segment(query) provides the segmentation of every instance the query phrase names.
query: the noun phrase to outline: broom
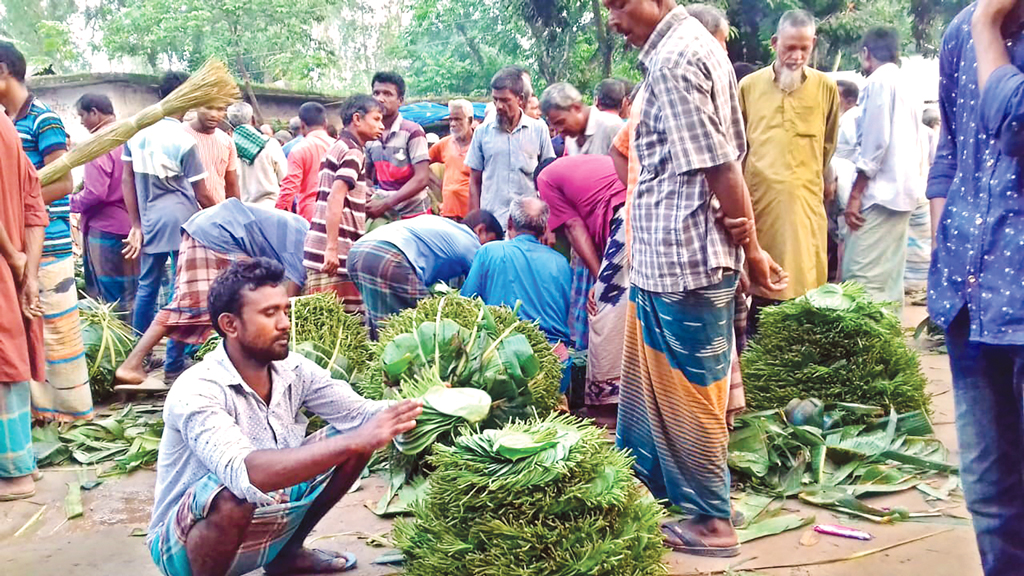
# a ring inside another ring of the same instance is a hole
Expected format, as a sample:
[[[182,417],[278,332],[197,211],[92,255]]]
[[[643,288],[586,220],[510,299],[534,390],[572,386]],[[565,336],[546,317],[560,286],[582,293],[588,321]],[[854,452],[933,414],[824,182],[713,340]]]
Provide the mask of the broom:
[[[118,121],[91,137],[51,164],[39,171],[40,185],[45,186],[61,178],[75,167],[83,165],[124,143],[141,130],[156,123],[164,117],[177,115],[194,108],[228,105],[241,97],[237,84],[222,61],[211,58],[184,83],[161,101],[144,109],[130,118]]]

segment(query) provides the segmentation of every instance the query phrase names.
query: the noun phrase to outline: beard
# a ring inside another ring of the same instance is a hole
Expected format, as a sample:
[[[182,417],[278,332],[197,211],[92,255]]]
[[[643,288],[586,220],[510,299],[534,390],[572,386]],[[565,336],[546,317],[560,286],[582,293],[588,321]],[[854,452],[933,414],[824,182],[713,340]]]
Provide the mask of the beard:
[[[501,127],[505,130],[509,132],[515,128],[515,125],[511,117],[506,115],[499,111],[497,114],[497,119]]]
[[[239,341],[239,346],[245,355],[261,363],[268,363],[286,359],[289,353],[288,345],[280,346],[277,340],[267,343],[255,343]]]
[[[780,65],[776,71],[776,83],[779,88],[787,93],[792,92],[799,88],[804,83],[803,73],[803,69],[793,70],[786,66]]]

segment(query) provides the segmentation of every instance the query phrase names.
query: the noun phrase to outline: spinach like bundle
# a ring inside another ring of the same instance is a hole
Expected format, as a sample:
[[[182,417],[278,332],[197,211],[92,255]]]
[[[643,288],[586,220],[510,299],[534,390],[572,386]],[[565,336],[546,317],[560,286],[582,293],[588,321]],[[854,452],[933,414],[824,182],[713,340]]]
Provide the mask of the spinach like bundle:
[[[423,413],[418,419],[414,429],[394,439],[395,446],[403,454],[413,456],[420,454],[441,437],[450,440],[455,434],[457,429],[467,424],[475,424],[485,419],[490,414],[491,398],[486,392],[472,388],[449,388],[444,385],[435,370],[430,370],[408,383],[402,395],[407,398],[420,398],[423,402]]]

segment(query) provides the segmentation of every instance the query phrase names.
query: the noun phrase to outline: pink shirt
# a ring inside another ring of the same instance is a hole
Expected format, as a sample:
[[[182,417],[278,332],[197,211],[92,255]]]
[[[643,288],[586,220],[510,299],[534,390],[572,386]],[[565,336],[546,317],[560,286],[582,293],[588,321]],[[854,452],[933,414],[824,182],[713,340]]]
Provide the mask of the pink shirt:
[[[607,155],[577,155],[558,158],[543,171],[537,181],[540,197],[550,206],[549,229],[553,231],[575,217],[582,219],[599,254],[603,253],[608,238],[610,221],[615,209],[624,204],[626,199],[626,187],[618,178],[611,157]]]
[[[293,200],[296,205],[295,212],[302,216],[308,221],[312,221],[316,206],[320,166],[325,154],[336,141],[324,130],[318,129],[309,133],[288,155],[288,173],[281,184],[281,190],[276,207],[285,210],[292,211]]]
[[[225,173],[229,171],[236,171],[238,163],[237,152],[233,139],[225,132],[217,128],[213,133],[207,134],[196,131],[192,128],[190,123],[184,123],[185,130],[196,140],[198,154],[207,172],[206,183],[207,189],[215,198],[217,203],[224,202],[226,195]]]

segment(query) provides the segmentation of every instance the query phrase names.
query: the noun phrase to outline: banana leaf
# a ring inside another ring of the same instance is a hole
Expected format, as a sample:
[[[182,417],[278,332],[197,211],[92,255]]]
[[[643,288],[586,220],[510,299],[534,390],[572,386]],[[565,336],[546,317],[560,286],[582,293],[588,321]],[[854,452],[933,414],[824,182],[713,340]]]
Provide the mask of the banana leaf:
[[[804,518],[791,514],[786,514],[773,517],[751,523],[744,527],[737,530],[738,537],[741,544],[765,537],[772,536],[804,527],[815,522],[816,517],[812,516]]]
[[[332,379],[346,381],[350,381],[351,375],[347,359],[340,356],[333,356],[333,351],[320,343],[307,341],[300,343],[295,346],[293,351],[312,361],[322,368],[329,371]]]

